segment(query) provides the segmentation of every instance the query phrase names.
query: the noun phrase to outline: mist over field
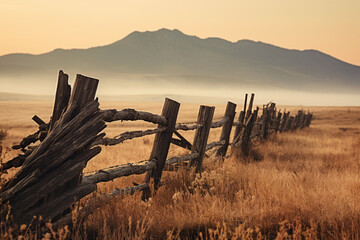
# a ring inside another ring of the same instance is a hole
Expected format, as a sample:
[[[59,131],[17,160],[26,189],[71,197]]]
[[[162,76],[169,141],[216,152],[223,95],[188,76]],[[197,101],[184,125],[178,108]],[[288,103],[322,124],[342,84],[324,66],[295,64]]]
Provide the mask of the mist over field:
[[[23,97],[4,93],[15,93],[50,96],[55,93],[57,73],[61,69],[70,76],[69,81],[73,82],[77,73],[100,79],[98,95],[108,100],[135,101],[161,101],[165,95],[187,102],[221,103],[227,100],[241,100],[245,92],[255,92],[259,103],[275,101],[279,104],[304,105],[355,105],[360,99],[358,93],[360,89],[360,67],[345,62],[315,50],[290,50],[264,43],[247,40],[232,42],[218,38],[209,38],[203,39],[185,34],[177,30],[162,29],[152,32],[133,32],[123,39],[109,45],[85,49],[59,49],[39,55],[23,54],[11,54],[0,57],[0,99],[15,100]]]

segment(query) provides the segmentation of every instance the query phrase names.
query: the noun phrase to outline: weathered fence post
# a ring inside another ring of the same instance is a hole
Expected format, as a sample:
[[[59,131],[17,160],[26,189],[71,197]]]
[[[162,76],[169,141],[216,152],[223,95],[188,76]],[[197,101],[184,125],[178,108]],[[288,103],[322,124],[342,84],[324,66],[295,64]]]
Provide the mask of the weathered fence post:
[[[287,123],[285,130],[285,131],[289,131],[292,130],[293,123],[295,118],[293,117],[295,116],[290,116]]]
[[[12,207],[12,215],[16,222],[28,224],[34,216],[42,215],[46,219],[52,219],[60,217],[68,211],[73,203],[96,189],[96,184],[80,184],[81,172],[85,167],[87,162],[101,151],[101,147],[92,147],[95,140],[103,138],[104,134],[99,134],[106,126],[103,120],[103,116],[99,109],[99,103],[94,99],[98,82],[98,80],[79,75],[76,80],[74,92],[72,96],[73,100],[54,125],[52,130],[40,145],[36,146],[30,155],[26,157],[20,169],[12,180],[7,183],[0,197],[4,201],[9,202]],[[78,114],[74,114],[74,110],[77,110]]]
[[[310,126],[312,118],[312,115],[309,111],[308,114],[305,116],[307,116],[305,122],[305,126],[308,127]]]
[[[298,110],[298,115],[297,113],[295,120],[296,118],[294,125],[294,130],[298,129],[299,128],[302,116],[302,111],[300,110]]]
[[[305,125],[306,116],[305,112],[301,110],[301,116],[299,124],[299,128],[302,129],[306,126]]]
[[[269,107],[267,106],[265,107],[264,105],[263,112],[262,133],[262,137],[263,139],[267,139],[269,132],[269,127],[271,123],[271,118],[273,114],[273,112],[275,108],[275,103],[271,103]]]
[[[148,171],[145,177],[145,183],[149,183],[151,178],[154,180],[154,187],[157,191],[162,174],[162,170],[163,170],[168,153],[173,132],[174,132],[177,118],[180,105],[179,103],[170,99],[166,98],[164,103],[162,112],[162,116],[166,117],[167,121],[167,127],[165,131],[157,133],[154,140],[152,151],[150,156],[150,160],[156,160],[156,165],[154,169],[150,171]],[[143,190],[142,199],[144,200],[150,198],[150,189]],[[161,124],[157,127],[163,127]]]
[[[70,118],[74,118],[88,102],[94,101],[99,81],[100,80],[92,78],[78,74],[77,74],[72,92],[70,98],[68,102],[68,108],[72,104],[76,104],[76,106]],[[80,171],[78,177],[69,182],[68,186],[76,185],[80,182],[82,176]],[[66,91],[70,91],[70,88],[66,87],[66,76],[62,76],[62,84],[65,89],[66,90],[62,90],[67,93]],[[58,101],[66,102],[66,95]],[[59,78],[61,77],[59,74]]]
[[[202,125],[196,130],[191,153],[198,153],[199,155],[196,159],[192,159],[190,163],[190,166],[195,166],[196,168],[196,172],[201,172],[203,159],[205,154],[206,147],[210,129],[214,113],[215,107],[205,106],[201,105],[199,111],[197,120],[197,124]]]
[[[63,111],[67,107],[70,96],[71,91],[71,87],[68,83],[68,75],[64,74],[62,70],[60,70],[59,73],[57,87],[54,105],[53,112],[50,123],[49,128],[49,132],[51,131],[55,123],[60,117]]]
[[[236,125],[234,134],[233,138],[233,142],[235,141],[240,133],[244,123],[245,113],[246,113],[247,101],[248,94],[245,94],[244,107],[243,112],[242,110],[239,114],[237,125]]]
[[[240,141],[234,146],[239,146],[241,149],[242,154],[246,157],[249,156],[250,151],[251,147],[251,134],[257,117],[258,111],[258,107],[251,115],[247,121],[246,122],[245,126],[242,131],[241,133],[241,137]]]
[[[99,80],[81,75],[82,74],[77,74],[72,93],[69,100],[68,106],[70,106],[73,102],[77,102],[77,106],[73,114],[73,116],[78,114],[81,109],[89,102],[94,100],[98,85],[99,81]]]
[[[254,99],[254,95],[256,94],[252,93],[251,96],[248,109],[246,113],[245,119],[245,123],[247,121],[250,116],[252,112],[252,110]]]
[[[280,132],[286,131],[286,130],[285,128],[289,119],[290,112],[287,112],[284,110],[283,118],[281,124],[280,128]]]
[[[279,110],[278,115],[276,119],[275,132],[279,132],[280,128],[281,119],[282,115],[282,114]]]
[[[291,131],[295,131],[296,129],[297,123],[298,125],[299,118],[299,114],[297,114],[294,119],[291,125]]]
[[[261,119],[261,136],[264,140],[266,138],[267,134],[267,129],[268,113],[268,107],[267,105],[263,105],[263,109]]]
[[[233,102],[228,102],[224,116],[225,118],[229,118],[228,119],[224,124],[222,128],[221,136],[220,137],[220,141],[222,141],[224,140],[225,142],[218,150],[216,154],[216,156],[225,156],[228,148],[230,135],[232,128],[233,122],[235,115],[236,104],[232,103]]]

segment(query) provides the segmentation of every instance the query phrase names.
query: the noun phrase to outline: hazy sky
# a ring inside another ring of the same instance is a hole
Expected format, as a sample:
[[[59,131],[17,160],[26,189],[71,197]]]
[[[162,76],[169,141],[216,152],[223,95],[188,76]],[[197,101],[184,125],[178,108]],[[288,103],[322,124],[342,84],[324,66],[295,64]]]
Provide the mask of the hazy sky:
[[[243,39],[248,39],[265,42],[292,49],[317,49],[353,64],[360,65],[360,0],[230,0],[226,1],[212,0],[150,0],[146,1],[138,0],[64,0],[60,1],[38,0],[1,0],[0,7],[0,55],[17,52],[32,53],[42,53],[58,48],[84,48],[101,45],[105,45],[121,39],[133,31],[156,30],[160,28],[178,29],[187,34],[203,37],[219,37],[232,41]]]

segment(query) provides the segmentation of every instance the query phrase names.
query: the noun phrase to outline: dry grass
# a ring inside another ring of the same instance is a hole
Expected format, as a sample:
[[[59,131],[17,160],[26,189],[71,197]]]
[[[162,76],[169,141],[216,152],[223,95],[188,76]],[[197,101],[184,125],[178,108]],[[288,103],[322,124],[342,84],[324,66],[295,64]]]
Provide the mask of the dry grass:
[[[292,133],[286,133],[273,136],[265,143],[253,150],[263,160],[246,163],[240,159],[231,158],[220,164],[213,164],[208,158],[204,164],[205,171],[201,176],[183,169],[178,172],[165,172],[163,178],[166,183],[149,202],[142,202],[138,194],[122,198],[118,197],[95,209],[80,227],[68,233],[72,238],[123,239],[157,239],[161,238],[174,239],[221,239],[270,238],[319,239],[359,239],[360,231],[360,147],[360,107],[310,107],[316,118],[310,128]],[[36,130],[30,120],[33,114],[37,114],[47,120],[51,112],[51,103],[43,102],[31,106],[27,103],[11,103],[11,110],[21,106],[21,111],[7,111],[8,103],[0,103],[0,129],[7,129],[7,135],[3,143],[5,148],[19,141],[21,137]],[[105,147],[100,155],[90,162],[85,171],[90,171],[125,162],[132,162],[149,158],[153,137],[146,137],[111,147]],[[110,124],[106,131],[110,137],[127,130],[146,129],[153,125],[140,122]],[[133,176],[115,180],[111,183],[99,184],[98,194],[111,191],[116,187],[124,187],[143,180],[143,176]],[[161,104],[106,103],[102,108],[120,108],[132,107],[157,113],[161,111]],[[197,113],[198,105],[183,104],[180,110],[179,121],[195,121]],[[212,130],[209,141],[219,140],[220,129]],[[169,155],[177,155],[187,152],[176,147],[172,147]],[[224,105],[217,105],[216,118],[220,118],[224,111]],[[183,134],[191,141],[194,133]],[[12,157],[16,153],[6,153],[5,159]],[[287,107],[290,111],[299,107]],[[29,232],[26,236],[34,238]]]

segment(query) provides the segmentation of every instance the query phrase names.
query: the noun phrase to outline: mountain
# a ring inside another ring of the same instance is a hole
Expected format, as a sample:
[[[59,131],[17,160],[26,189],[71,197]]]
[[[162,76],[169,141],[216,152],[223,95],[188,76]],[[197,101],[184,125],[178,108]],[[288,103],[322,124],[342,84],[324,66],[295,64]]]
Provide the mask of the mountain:
[[[59,69],[71,74],[80,73],[101,79],[104,89],[152,87],[158,86],[178,88],[190,84],[200,88],[204,87],[239,88],[243,87],[252,88],[265,88],[299,90],[317,92],[331,92],[354,93],[360,91],[360,67],[347,63],[316,50],[291,50],[264,43],[247,40],[232,42],[218,38],[201,38],[184,34],[178,30],[161,29],[153,32],[134,32],[122,39],[109,45],[84,49],[59,49],[39,55],[25,54],[8,54],[0,57],[0,82],[3,87],[2,91],[9,89],[14,92],[13,86],[40,90],[53,89],[56,81],[56,75]]]

